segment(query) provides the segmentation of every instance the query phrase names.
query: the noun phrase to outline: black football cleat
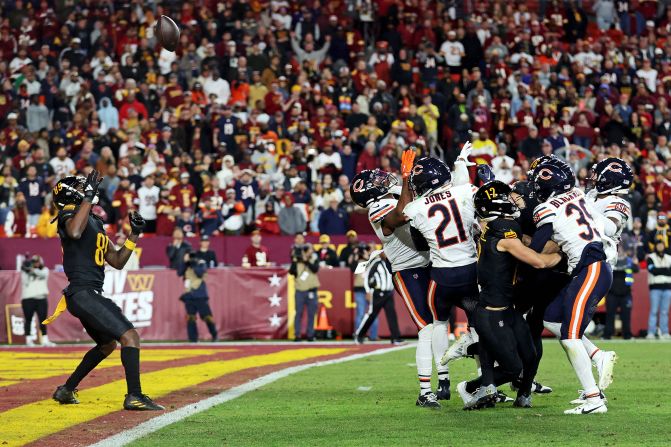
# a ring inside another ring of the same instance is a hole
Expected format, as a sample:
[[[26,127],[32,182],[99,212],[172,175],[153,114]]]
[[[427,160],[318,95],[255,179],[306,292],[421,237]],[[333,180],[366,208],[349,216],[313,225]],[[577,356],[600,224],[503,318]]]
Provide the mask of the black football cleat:
[[[433,409],[440,409],[441,405],[438,401],[436,395],[433,393],[429,393],[425,394],[420,394],[416,402],[416,406]]]
[[[497,391],[497,393],[495,401],[497,403],[503,403],[512,402],[515,400],[510,397],[504,393],[500,391]]]
[[[537,394],[548,394],[553,392],[553,389],[538,382],[534,381],[532,387],[532,391]]]
[[[165,410],[164,407],[152,401],[147,395],[141,394],[137,395],[133,394],[127,394],[124,401],[124,409],[134,411],[156,411]]]
[[[531,396],[529,395],[519,394],[513,404],[513,407],[524,408],[530,408],[532,407],[532,403]]]
[[[80,403],[77,397],[77,389],[71,391],[66,388],[64,384],[60,386],[58,386],[52,396],[53,399],[61,404],[67,405],[68,404],[78,404]]]
[[[447,378],[442,380],[439,380],[438,387],[435,394],[436,394],[438,400],[450,400],[451,395],[450,388],[450,382]]]

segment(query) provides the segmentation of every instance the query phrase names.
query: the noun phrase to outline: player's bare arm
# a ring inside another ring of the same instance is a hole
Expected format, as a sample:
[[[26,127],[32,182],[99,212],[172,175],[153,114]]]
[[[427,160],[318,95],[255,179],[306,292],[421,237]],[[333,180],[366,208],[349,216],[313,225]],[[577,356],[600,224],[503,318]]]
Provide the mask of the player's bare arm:
[[[90,212],[99,187],[102,180],[102,178],[96,170],[92,170],[90,174],[87,177],[83,192],[84,198],[75,215],[65,223],[65,229],[69,237],[76,240],[80,239],[87,225]]]
[[[546,254],[540,254],[525,246],[520,239],[501,239],[497,244],[497,249],[500,251],[509,253],[517,259],[537,269],[550,268],[555,266],[561,261],[561,257],[558,253]]]
[[[144,218],[137,212],[131,212],[129,218],[131,228],[131,232],[123,246],[118,250],[110,245],[105,255],[105,259],[110,266],[117,269],[121,269],[124,267],[134,250],[136,243],[146,224]]]
[[[560,249],[559,245],[555,242],[551,240],[547,242],[546,243],[542,251],[543,254],[545,254],[560,253]]]

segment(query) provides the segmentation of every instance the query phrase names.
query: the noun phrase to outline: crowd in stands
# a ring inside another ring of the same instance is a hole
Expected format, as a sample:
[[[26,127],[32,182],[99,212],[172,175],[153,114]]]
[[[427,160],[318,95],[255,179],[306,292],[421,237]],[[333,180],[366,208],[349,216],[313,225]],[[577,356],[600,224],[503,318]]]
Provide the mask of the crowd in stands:
[[[593,162],[609,155],[622,157],[636,170],[636,183],[629,196],[635,218],[630,233],[635,245],[649,251],[648,242],[662,238],[669,247],[666,212],[671,211],[671,9],[668,1],[458,0],[322,0],[295,2],[282,0],[104,1],[16,0],[0,4],[0,235],[7,237],[55,237],[50,191],[60,177],[96,169],[105,175],[99,212],[114,234],[125,227],[129,210],[137,209],[149,221],[148,234],[171,235],[176,226],[189,235],[248,234],[257,229],[264,235],[311,233],[338,235],[353,231],[371,233],[365,212],[354,205],[348,193],[349,180],[361,169],[399,170],[401,150],[413,144],[424,153],[452,161],[465,141],[472,140],[474,161],[491,163],[498,178],[511,182],[525,178],[529,162],[542,154],[554,153],[570,162],[583,185]],[[160,48],[153,27],[161,13],[171,16],[183,30],[176,53]]]

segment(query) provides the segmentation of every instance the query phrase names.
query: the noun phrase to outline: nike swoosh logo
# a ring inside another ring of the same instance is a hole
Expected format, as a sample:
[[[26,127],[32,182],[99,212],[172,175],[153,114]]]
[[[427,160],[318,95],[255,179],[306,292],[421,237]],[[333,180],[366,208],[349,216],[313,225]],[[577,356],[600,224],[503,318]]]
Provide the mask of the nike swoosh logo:
[[[587,411],[584,409],[582,410],[582,414],[588,414],[593,412],[602,407],[604,406],[602,405],[599,406]]]

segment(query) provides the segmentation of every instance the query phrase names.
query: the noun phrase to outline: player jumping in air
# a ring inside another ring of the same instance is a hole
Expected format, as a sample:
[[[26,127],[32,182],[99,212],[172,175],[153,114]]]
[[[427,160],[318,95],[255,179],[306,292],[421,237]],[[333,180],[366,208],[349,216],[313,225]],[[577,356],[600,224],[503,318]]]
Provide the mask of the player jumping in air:
[[[383,245],[384,251],[392,266],[394,286],[402,298],[410,314],[418,329],[418,343],[416,351],[416,362],[420,391],[415,405],[430,408],[440,408],[439,400],[446,400],[450,398],[450,386],[448,368],[437,361],[448,344],[446,321],[435,321],[427,303],[427,297],[430,279],[429,254],[422,237],[413,237],[411,228],[397,206],[400,189],[396,184],[396,180],[391,174],[378,170],[364,170],[355,176],[350,187],[352,199],[361,207],[368,209],[369,219],[374,230]],[[470,152],[470,144],[466,144],[455,165],[455,182],[465,183],[469,180],[465,162]],[[405,151],[403,158],[405,171],[409,172],[412,167],[414,159],[414,150]],[[431,392],[432,363],[435,359],[439,381],[436,393]]]
[[[145,220],[136,211],[130,214],[131,233],[123,246],[118,250],[111,244],[103,228],[103,221],[92,212],[92,207],[98,200],[98,189],[102,180],[94,169],[87,178],[70,176],[59,181],[53,191],[54,201],[59,211],[57,218],[63,253],[63,267],[69,282],[56,312],[47,322],[53,321],[67,307],[70,313],[79,319],[89,335],[97,344],[87,353],[64,385],[58,386],[52,398],[62,404],[78,404],[77,389],[80,382],[102,361],[111,354],[119,342],[121,346],[121,361],[124,367],[127,385],[127,392],[123,405],[125,410],[164,410],[163,406],[157,404],[142,392],[140,381],[140,336],[115,303],[102,295],[105,262],[117,269],[123,268],[132,253],[138,238],[145,226]]]

